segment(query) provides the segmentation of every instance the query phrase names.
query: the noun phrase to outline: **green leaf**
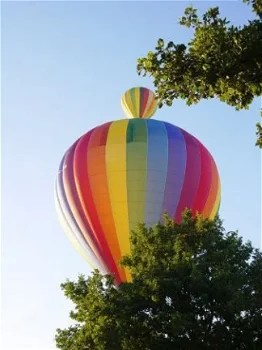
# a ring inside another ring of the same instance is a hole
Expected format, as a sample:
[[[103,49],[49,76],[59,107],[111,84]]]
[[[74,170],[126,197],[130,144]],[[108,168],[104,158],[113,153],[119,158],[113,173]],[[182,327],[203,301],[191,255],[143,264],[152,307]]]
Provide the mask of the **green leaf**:
[[[262,253],[252,247],[250,242],[244,243],[235,231],[226,233],[218,216],[213,222],[198,215],[194,216],[190,210],[185,210],[181,224],[176,223],[165,215],[164,221],[149,229],[142,223],[131,235],[131,254],[122,259],[122,265],[127,267],[132,271],[133,281],[121,284],[116,288],[113,283],[113,278],[109,276],[102,277],[97,270],[87,279],[81,274],[76,282],[66,281],[63,285],[63,290],[75,305],[72,315],[77,324],[64,329],[57,329],[55,338],[57,348],[65,350],[100,349],[131,349],[135,350],[174,349],[218,349],[227,350],[229,346],[233,349],[261,349],[262,339],[262,316],[261,312],[262,306]]]
[[[156,88],[160,91],[159,96],[163,103],[169,106],[172,100],[178,98],[185,99],[188,106],[208,98],[216,98],[237,110],[246,109],[250,106],[254,98],[262,96],[262,27],[262,0],[246,0],[247,4],[251,6],[258,17],[241,26],[234,26],[225,18],[220,17],[218,7],[208,9],[202,16],[198,16],[196,8],[190,7],[186,8],[183,16],[179,22],[183,25],[194,28],[193,38],[187,44],[177,44],[171,41],[165,46],[164,39],[158,39],[156,51],[150,51],[143,63],[144,75],[150,75]]]

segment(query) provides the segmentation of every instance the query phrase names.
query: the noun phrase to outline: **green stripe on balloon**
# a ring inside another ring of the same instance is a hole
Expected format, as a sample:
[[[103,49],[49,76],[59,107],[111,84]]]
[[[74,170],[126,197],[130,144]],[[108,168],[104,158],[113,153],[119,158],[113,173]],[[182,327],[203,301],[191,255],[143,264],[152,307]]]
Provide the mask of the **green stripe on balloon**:
[[[145,205],[147,170],[147,126],[145,120],[141,119],[133,119],[129,121],[127,132],[127,162],[126,166],[127,182],[128,210],[130,230],[133,230],[138,222],[144,222]]]

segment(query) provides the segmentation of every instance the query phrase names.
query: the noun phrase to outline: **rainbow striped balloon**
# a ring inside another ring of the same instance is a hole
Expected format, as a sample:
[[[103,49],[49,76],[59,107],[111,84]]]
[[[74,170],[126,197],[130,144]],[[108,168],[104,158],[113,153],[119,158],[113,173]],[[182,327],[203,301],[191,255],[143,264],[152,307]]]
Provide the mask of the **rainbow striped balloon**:
[[[121,104],[124,111],[128,118],[139,118],[143,119],[152,117],[156,110],[158,105],[155,95],[152,91],[146,88],[142,87],[135,87],[130,89],[125,92],[121,99]]]
[[[56,204],[61,222],[71,241],[93,268],[97,268],[103,273],[109,273],[115,275],[116,283],[131,279],[128,271],[119,267],[118,263],[122,256],[130,252],[130,230],[135,229],[138,222],[143,222],[149,226],[156,224],[162,218],[162,214],[166,212],[178,222],[181,218],[181,213],[186,207],[200,213],[206,217],[214,218],[218,210],[220,202],[220,183],[218,171],[215,163],[209,152],[196,138],[180,128],[165,122],[149,119],[136,119],[114,121],[104,124],[93,129],[81,137],[71,146],[62,159],[55,185]]]

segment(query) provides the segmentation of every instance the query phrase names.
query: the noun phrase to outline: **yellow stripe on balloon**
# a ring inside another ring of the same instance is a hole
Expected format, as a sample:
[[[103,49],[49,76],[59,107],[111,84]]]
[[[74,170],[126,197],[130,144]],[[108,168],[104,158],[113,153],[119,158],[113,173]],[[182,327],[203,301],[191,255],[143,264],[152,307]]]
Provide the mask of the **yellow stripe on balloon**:
[[[111,124],[107,137],[106,150],[106,168],[109,194],[115,225],[115,227],[122,256],[130,253],[130,249],[128,215],[127,190],[126,175],[126,132],[128,124],[128,120],[121,120]],[[126,269],[125,270],[127,280],[130,280],[130,275]]]
[[[126,104],[128,107],[130,111],[129,116],[129,118],[133,118],[133,117],[136,113],[133,103],[131,96],[131,94],[130,90],[126,92],[125,95],[124,99]]]
[[[121,105],[125,113],[130,120],[132,113],[132,112],[129,107],[129,106],[126,101],[126,97],[127,91],[122,98],[121,101]]]
[[[140,88],[134,88],[135,102],[135,110],[136,112],[135,117],[141,117],[140,114]]]
[[[124,112],[129,119],[131,119],[130,112],[129,108],[127,106],[125,101],[124,100],[123,98],[121,101],[121,105]]]
[[[211,185],[208,197],[203,210],[202,213],[203,216],[210,217],[211,214],[213,209],[213,205],[216,200],[217,196],[218,188],[219,177],[216,165],[212,157],[212,178]]]
[[[214,220],[214,219],[217,214],[220,202],[221,196],[221,183],[219,178],[218,186],[218,190],[215,202],[211,213],[209,218],[212,220]]]
[[[154,95],[153,97],[152,95],[152,100],[148,113],[148,115],[152,116],[155,112],[157,108],[157,102]]]

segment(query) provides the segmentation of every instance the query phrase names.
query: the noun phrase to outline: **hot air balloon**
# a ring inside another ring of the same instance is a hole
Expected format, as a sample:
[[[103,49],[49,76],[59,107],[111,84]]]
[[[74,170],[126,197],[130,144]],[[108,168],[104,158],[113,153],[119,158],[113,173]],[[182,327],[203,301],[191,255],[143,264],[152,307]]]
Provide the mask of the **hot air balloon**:
[[[121,99],[121,104],[123,109],[125,113],[128,118],[135,118],[146,119],[151,117],[155,112],[157,108],[157,101],[154,93],[150,90],[146,88],[142,87],[136,87],[130,89],[125,92]]]
[[[117,284],[132,280],[129,271],[120,267],[118,263],[122,256],[130,252],[130,231],[135,229],[138,223],[144,223],[148,226],[152,226],[161,220],[164,212],[179,222],[184,209],[189,208],[212,220],[217,213],[220,202],[220,182],[217,167],[209,151],[193,136],[184,130],[167,122],[150,119],[158,106],[153,92],[145,88],[132,88],[122,96],[122,105],[129,118],[105,123],[91,130],[79,138],[66,152],[61,162],[56,180],[55,189],[56,206],[60,221],[74,246],[93,268],[99,269],[103,274],[108,273],[114,275]]]

